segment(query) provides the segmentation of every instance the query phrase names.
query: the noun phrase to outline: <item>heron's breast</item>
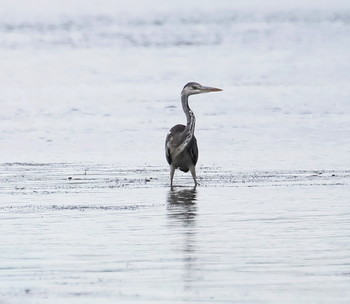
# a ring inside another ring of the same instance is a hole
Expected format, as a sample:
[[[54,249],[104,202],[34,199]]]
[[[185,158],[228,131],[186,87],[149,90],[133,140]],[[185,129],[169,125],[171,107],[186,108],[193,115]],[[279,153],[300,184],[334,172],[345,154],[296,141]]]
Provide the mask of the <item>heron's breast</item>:
[[[183,149],[177,148],[171,152],[172,165],[178,168],[183,168],[186,170],[193,162],[190,155],[188,151]]]

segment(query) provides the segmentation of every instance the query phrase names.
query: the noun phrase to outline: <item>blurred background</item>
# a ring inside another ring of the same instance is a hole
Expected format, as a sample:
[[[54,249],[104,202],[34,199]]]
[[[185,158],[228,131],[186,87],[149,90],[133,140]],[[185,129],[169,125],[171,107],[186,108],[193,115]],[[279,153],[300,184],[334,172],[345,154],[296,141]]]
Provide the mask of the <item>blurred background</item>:
[[[164,142],[167,130],[175,124],[186,122],[180,103],[180,90],[189,81],[222,88],[223,92],[190,97],[190,104],[197,117],[196,135],[198,139],[200,152],[199,165],[223,167],[242,170],[267,169],[349,169],[350,135],[350,2],[344,1],[228,1],[114,1],[110,0],[40,1],[21,2],[1,0],[0,13],[0,162],[78,162],[111,163],[122,166],[167,166],[164,155]]]

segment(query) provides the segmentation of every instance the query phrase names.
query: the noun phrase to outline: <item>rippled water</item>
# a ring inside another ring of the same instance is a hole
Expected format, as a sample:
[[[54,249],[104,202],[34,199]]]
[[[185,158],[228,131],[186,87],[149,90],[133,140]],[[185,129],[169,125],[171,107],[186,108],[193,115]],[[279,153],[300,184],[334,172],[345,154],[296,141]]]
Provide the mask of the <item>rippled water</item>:
[[[102,303],[129,302],[152,303],[348,303],[350,299],[350,237],[349,233],[350,135],[349,73],[350,63],[350,6],[343,1],[281,3],[276,1],[237,3],[226,1],[214,4],[209,1],[179,1],[172,3],[154,0],[146,4],[105,0],[45,1],[36,0],[20,6],[5,0],[0,15],[1,92],[0,135],[0,303]],[[196,133],[200,152],[198,171],[200,186],[194,189],[191,177],[180,172],[175,175],[175,189],[169,189],[169,174],[163,151],[165,135],[170,127],[185,120],[179,101],[180,90],[188,80],[222,88],[223,92],[190,97],[190,104],[197,117]]]
[[[172,190],[165,186],[168,182],[168,175],[163,168],[126,169],[96,165],[87,170],[85,166],[70,164],[4,164],[0,168],[2,201],[0,209],[1,219],[2,261],[0,278],[2,282],[1,295],[6,303],[22,303],[24,298],[30,303],[63,302],[72,303],[130,301],[171,303],[176,302],[234,302],[293,303],[297,302],[330,303],[346,303],[349,298],[349,233],[350,214],[348,210],[350,171],[312,172],[222,172],[207,168],[202,174],[201,188],[179,187]]]

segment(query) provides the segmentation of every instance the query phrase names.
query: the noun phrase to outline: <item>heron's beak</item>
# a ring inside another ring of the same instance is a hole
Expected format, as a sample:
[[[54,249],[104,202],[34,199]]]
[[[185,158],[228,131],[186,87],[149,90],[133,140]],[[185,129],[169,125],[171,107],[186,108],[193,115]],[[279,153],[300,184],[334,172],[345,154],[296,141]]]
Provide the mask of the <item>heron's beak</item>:
[[[201,87],[201,91],[202,93],[213,92],[222,91],[222,89],[217,88],[213,87],[203,86]]]

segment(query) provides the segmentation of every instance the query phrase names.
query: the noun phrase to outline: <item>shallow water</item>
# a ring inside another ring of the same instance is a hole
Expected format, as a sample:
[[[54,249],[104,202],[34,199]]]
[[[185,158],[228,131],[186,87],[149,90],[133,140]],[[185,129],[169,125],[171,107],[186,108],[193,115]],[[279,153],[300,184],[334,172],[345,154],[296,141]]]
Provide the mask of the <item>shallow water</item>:
[[[146,3],[103,0],[49,1],[34,0],[19,6],[12,1],[3,0],[0,16],[0,80],[1,84],[0,143],[0,303],[113,303],[117,302],[164,303],[348,303],[350,299],[350,212],[350,141],[349,67],[350,63],[350,5],[345,1],[323,1],[319,3],[300,1],[282,4],[273,0],[236,2],[223,0],[214,5],[209,1],[178,1],[171,3],[155,0]],[[180,90],[188,80],[222,88],[223,92],[190,97],[190,104],[197,117],[196,133],[200,152],[198,170],[199,187],[194,189],[190,175],[176,172],[174,190],[169,189],[169,173],[163,150],[166,133],[170,127],[185,120],[179,100]]]
[[[1,297],[5,303],[21,303],[25,297],[27,303],[52,303],[132,302],[153,303],[157,301],[164,303],[184,302],[193,303],[246,303],[296,303],[347,303],[349,297],[350,229],[349,196],[350,171],[312,171],[230,172],[223,169],[201,168],[201,186],[194,190],[190,177],[178,174],[176,179],[178,186],[171,190],[168,186],[168,172],[162,168],[150,167],[134,170],[104,165],[70,164],[11,164],[0,166],[2,203],[0,208],[1,222]]]

